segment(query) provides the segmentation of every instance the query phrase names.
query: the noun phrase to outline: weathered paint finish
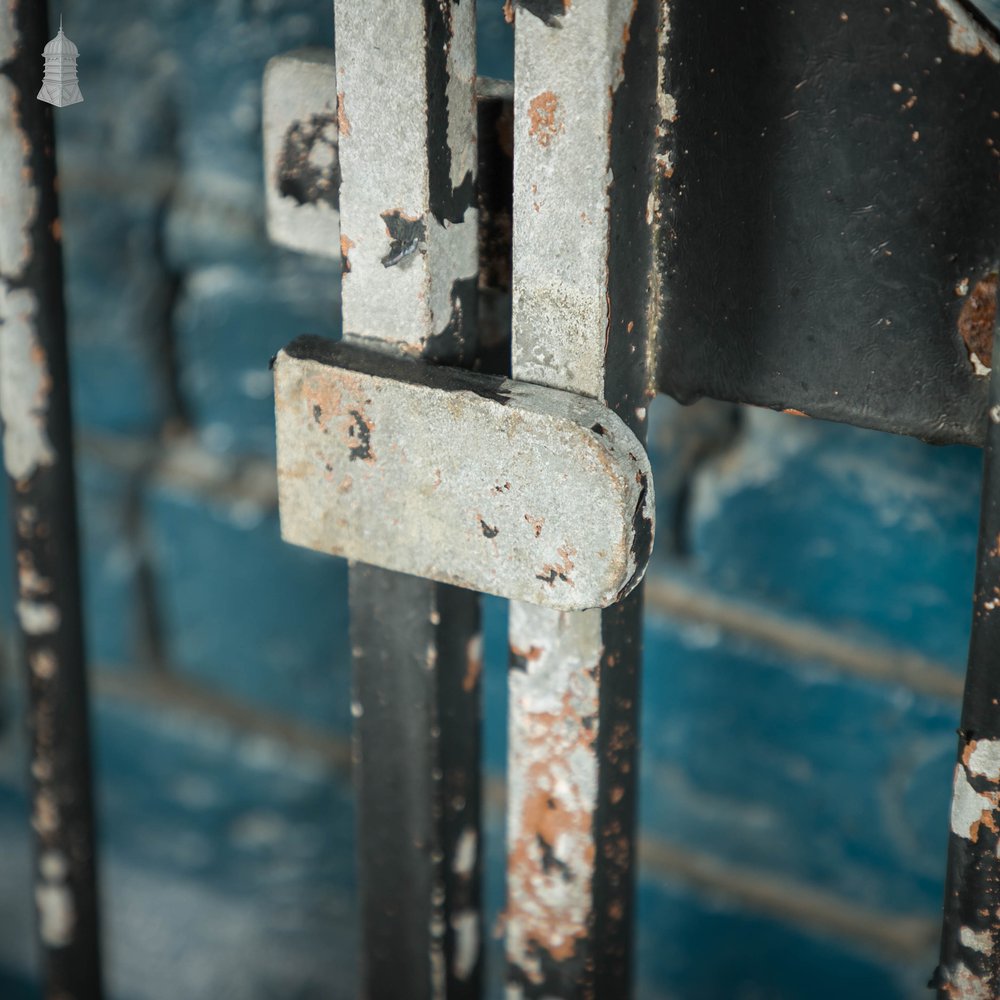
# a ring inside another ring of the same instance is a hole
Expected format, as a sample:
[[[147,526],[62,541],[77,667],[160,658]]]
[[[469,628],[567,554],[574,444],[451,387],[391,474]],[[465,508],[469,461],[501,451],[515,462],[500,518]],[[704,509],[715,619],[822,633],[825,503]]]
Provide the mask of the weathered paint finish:
[[[956,52],[973,57],[983,54],[995,63],[1000,63],[1000,48],[995,37],[981,24],[976,19],[972,11],[957,0],[936,0],[937,7],[949,20],[949,45]]]
[[[990,402],[982,496],[980,533],[971,642],[953,784],[941,959],[932,982],[941,998],[952,1000],[976,1000],[1000,995],[1000,724],[996,707],[1000,698],[1000,674],[997,669],[997,651],[1000,646],[1000,617],[996,614],[1000,589],[1000,438],[1000,424],[994,416],[1000,406],[1000,382],[995,373],[990,378]]]
[[[405,996],[417,1000],[478,998],[482,981],[479,863],[479,600],[475,593],[366,565],[352,564],[350,576],[355,705],[359,714],[357,736],[363,994],[373,1000]],[[476,354],[476,285],[479,268],[475,187],[476,155],[474,79],[475,7],[473,0],[335,0],[338,135],[339,139],[343,325],[346,340],[385,354],[467,366]],[[392,458],[392,444],[364,408],[359,408],[346,458],[357,479]],[[462,844],[462,866],[451,864]]]
[[[341,256],[339,200],[340,183],[338,101],[334,53],[332,49],[306,48],[277,56],[268,63],[264,78],[263,101],[263,136],[267,233],[273,242],[301,252],[336,258]]]
[[[643,441],[651,386],[652,336],[659,306],[652,277],[653,228],[650,213],[656,125],[657,33],[665,24],[666,6],[645,0],[560,3],[520,3],[516,9],[513,306],[512,377],[592,396],[608,405]],[[629,597],[602,611],[566,613],[514,604],[511,611],[510,737],[508,817],[507,998],[589,998],[630,996],[633,847],[641,585]],[[652,543],[652,519],[637,519],[635,533]]]
[[[595,749],[600,695],[599,674],[603,646],[600,611],[567,614],[516,603],[510,608],[511,665],[509,683],[509,749],[512,765],[508,781],[507,947],[526,983],[544,983],[551,963],[574,964],[573,975],[581,973],[590,929],[596,844],[593,827],[598,780],[598,764]]]
[[[101,993],[86,673],[84,667],[68,369],[51,106],[35,100],[42,81],[41,49],[49,38],[45,5],[0,1],[0,406],[15,555],[16,607],[27,692],[32,831],[34,839],[34,896],[42,964],[40,978],[47,1000],[99,1000]]]
[[[478,274],[476,209],[473,188],[476,160],[474,73],[474,5],[470,3],[381,2],[364,4],[337,3],[337,89],[350,132],[340,136],[341,188],[341,227],[351,246],[343,280],[344,339],[365,341],[366,346],[454,362],[470,362],[474,347],[475,286]],[[409,222],[418,237],[404,249],[392,246],[398,235],[386,218]]]
[[[304,337],[279,354],[275,366],[279,492],[283,538],[292,543],[423,577],[564,610],[604,607],[632,590],[644,574],[652,539],[645,527],[654,509],[651,468],[642,445],[620,418],[601,403],[586,397],[502,378],[396,360]]]

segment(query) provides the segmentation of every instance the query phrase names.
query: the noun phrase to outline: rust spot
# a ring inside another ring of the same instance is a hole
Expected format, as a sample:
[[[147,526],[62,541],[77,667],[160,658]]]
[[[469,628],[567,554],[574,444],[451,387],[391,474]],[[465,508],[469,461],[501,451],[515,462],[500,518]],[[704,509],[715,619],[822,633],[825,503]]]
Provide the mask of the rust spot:
[[[512,832],[508,862],[508,927],[516,927],[523,957],[541,951],[558,963],[572,959],[589,926],[585,912],[565,911],[566,898],[561,887],[572,886],[574,898],[587,896],[592,879],[596,854],[591,806],[572,784],[573,763],[581,753],[593,755],[597,729],[587,726],[573,693],[566,691],[556,710],[532,712],[530,727],[523,733],[526,743],[519,748],[519,762],[525,794],[517,809],[518,823]],[[522,966],[522,970],[534,981],[541,971]],[[555,774],[568,779],[552,785]]]
[[[557,96],[551,91],[544,91],[531,100],[528,111],[529,121],[529,135],[533,138],[544,148],[548,147],[557,134],[563,131],[563,124],[557,120],[559,105]]]
[[[530,662],[537,661],[541,656],[543,651],[541,647],[533,645],[526,651],[516,646],[511,645],[510,650],[512,655],[525,661]]]
[[[511,24],[514,22],[514,11],[513,0],[504,0],[503,9],[503,13],[506,23]]]
[[[968,352],[971,362],[974,355],[982,367],[991,368],[994,324],[996,316],[998,276],[995,272],[980,281],[975,285],[962,306],[957,325]]]
[[[59,218],[55,218],[52,222],[50,227],[53,238],[56,242],[61,242],[62,238],[62,232],[61,221]]]
[[[569,546],[557,548],[557,553],[561,558],[561,562],[544,564],[540,573],[535,577],[553,587],[556,578],[572,586],[573,582],[570,575],[574,567],[572,556],[576,554],[576,550]]]
[[[350,136],[351,132],[351,127],[345,110],[344,91],[339,91],[337,97],[337,114],[336,114],[339,132],[340,136]]]
[[[355,244],[347,235],[342,233],[340,239],[340,243],[342,263],[342,273],[349,273],[351,270],[351,264],[349,258],[349,251],[354,248]]]
[[[477,652],[481,648],[481,644],[477,643],[470,643],[466,664],[466,671],[462,683],[463,692],[468,693],[473,692],[478,684],[482,668],[482,658]],[[476,652],[472,651],[474,646],[477,651]]]
[[[786,408],[782,410],[782,413],[795,416],[802,417],[808,417],[808,414],[800,410],[792,408]]]
[[[544,518],[534,518],[527,514],[524,514],[524,519],[532,529],[535,537],[536,538],[540,537],[544,523]]]

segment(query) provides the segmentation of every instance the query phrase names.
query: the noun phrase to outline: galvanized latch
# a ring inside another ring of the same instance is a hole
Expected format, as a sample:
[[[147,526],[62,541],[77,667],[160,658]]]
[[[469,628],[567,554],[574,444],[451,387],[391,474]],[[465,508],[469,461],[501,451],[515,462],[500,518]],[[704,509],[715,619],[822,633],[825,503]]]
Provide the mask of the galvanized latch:
[[[552,388],[390,356],[351,344],[304,336],[279,353],[274,364],[280,513],[283,537],[291,543],[398,571],[564,611],[607,606],[627,595],[643,577],[652,546],[654,499],[650,465],[643,444],[614,412],[597,400]],[[272,239],[295,249],[332,255],[341,244],[336,196],[337,87],[331,54],[309,50],[272,59],[265,78],[264,122],[268,223]],[[392,253],[392,237],[387,227],[383,247],[367,246],[366,252]]]

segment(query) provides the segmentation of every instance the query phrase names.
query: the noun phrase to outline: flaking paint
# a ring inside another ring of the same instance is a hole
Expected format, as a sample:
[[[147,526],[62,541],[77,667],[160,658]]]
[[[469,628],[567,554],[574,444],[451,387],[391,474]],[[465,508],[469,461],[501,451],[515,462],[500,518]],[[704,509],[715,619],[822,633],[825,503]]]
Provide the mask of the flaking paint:
[[[46,427],[49,394],[52,387],[45,357],[38,343],[35,331],[35,322],[38,306],[34,292],[26,288],[13,289],[0,277],[0,415],[3,421],[4,464],[9,475],[18,482],[30,477],[38,467],[51,465],[56,458]]]

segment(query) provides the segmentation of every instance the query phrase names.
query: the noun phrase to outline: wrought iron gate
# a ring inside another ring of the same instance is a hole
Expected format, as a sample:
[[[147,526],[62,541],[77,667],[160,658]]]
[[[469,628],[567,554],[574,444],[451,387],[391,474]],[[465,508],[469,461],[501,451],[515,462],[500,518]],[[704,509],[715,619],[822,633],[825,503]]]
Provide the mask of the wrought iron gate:
[[[515,84],[476,80],[473,0],[336,0],[336,53],[305,49],[272,61],[265,80],[265,162],[271,237],[299,250],[342,258],[344,342],[297,338],[274,359],[282,532],[288,541],[350,559],[365,994],[373,998],[477,997],[482,993],[479,806],[480,591],[511,599],[506,929],[508,997],[628,997],[630,980],[642,579],[653,541],[653,482],[644,446],[648,401],[659,389],[686,403],[704,395],[925,438],[984,445],[986,458],[975,616],[955,778],[942,956],[934,981],[942,998],[1000,996],[1000,682],[993,667],[1000,591],[1000,391],[991,377],[1000,236],[1000,37],[962,0],[733,5],[716,0],[524,0],[506,7],[516,26]],[[32,703],[36,882],[48,997],[100,996],[84,676],[81,650],[64,333],[50,108],[35,102],[46,23],[42,8],[7,2],[0,27],[0,400],[18,549],[19,611]],[[75,913],[70,939],[53,913]]]

